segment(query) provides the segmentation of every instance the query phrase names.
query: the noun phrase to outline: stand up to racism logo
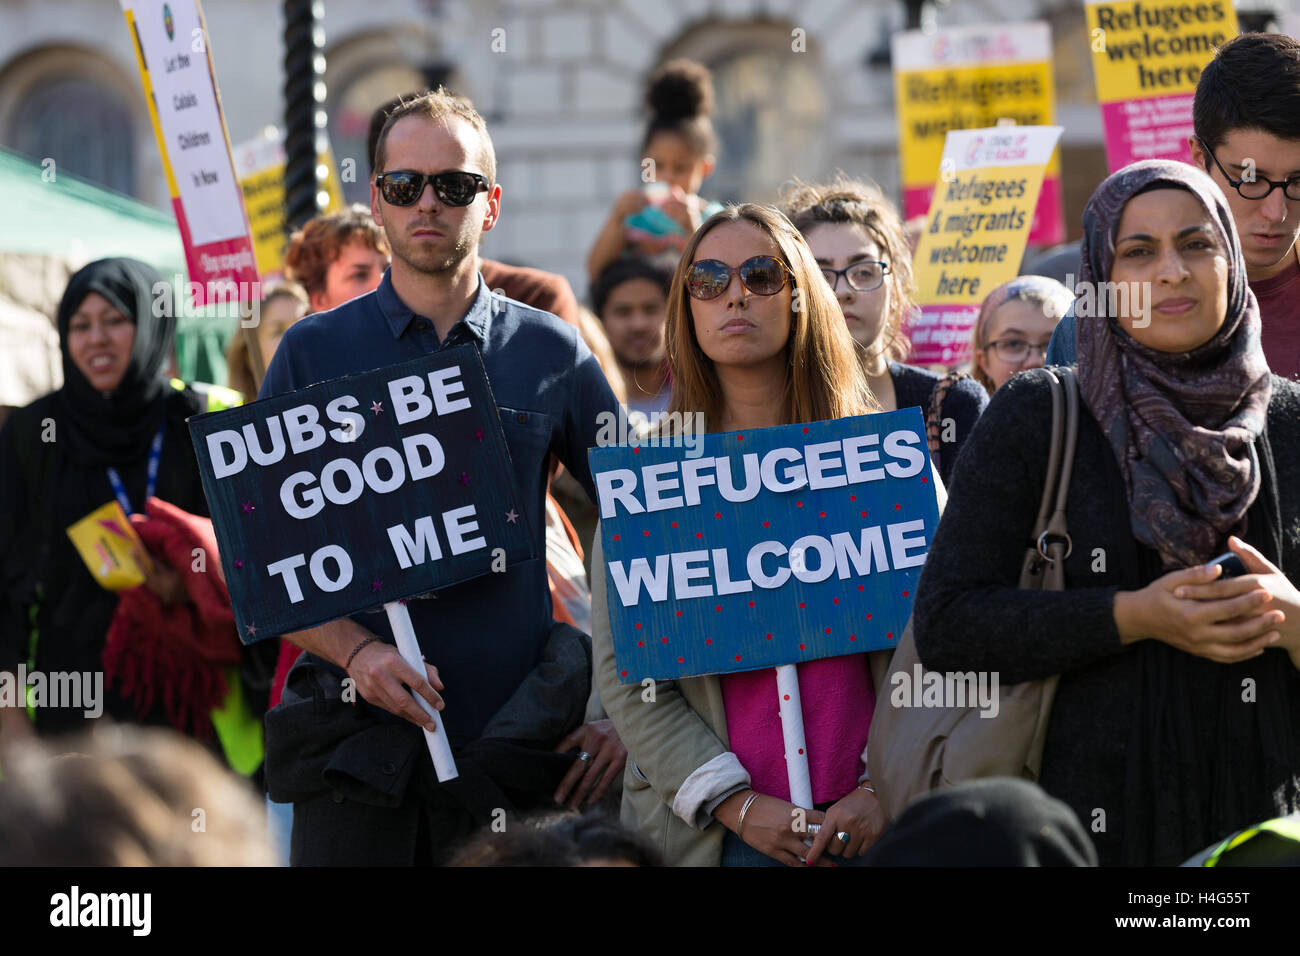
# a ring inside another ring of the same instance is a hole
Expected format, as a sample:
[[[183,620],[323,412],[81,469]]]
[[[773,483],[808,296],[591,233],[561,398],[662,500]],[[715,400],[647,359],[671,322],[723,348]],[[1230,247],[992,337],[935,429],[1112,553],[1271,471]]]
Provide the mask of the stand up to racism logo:
[[[169,4],[164,4],[163,9],[163,14],[164,24],[168,37],[169,41],[174,39],[174,19]]]

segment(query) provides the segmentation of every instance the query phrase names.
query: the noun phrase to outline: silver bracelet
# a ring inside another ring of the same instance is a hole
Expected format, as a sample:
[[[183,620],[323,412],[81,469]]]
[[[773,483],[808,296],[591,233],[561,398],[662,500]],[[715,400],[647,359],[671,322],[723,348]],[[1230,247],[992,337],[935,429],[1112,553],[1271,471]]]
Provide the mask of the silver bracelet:
[[[747,811],[759,795],[756,791],[752,791],[744,803],[738,817],[737,836],[743,838],[743,827]]]
[[[875,794],[874,790],[868,783],[864,783],[859,785],[858,789],[862,789]]]

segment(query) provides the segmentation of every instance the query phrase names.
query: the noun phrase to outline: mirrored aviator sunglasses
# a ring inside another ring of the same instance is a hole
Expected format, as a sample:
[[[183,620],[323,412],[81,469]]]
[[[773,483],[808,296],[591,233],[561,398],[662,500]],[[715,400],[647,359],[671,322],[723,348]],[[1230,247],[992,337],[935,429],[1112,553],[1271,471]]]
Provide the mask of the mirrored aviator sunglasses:
[[[395,206],[409,206],[418,202],[426,184],[432,184],[435,195],[445,205],[460,207],[470,205],[478,193],[489,189],[488,181],[481,174],[457,171],[429,175],[409,170],[398,170],[384,173],[376,177],[376,183],[385,202]]]
[[[789,269],[782,261],[770,256],[758,255],[744,261],[736,269],[743,287],[753,294],[767,296],[774,295],[782,289],[791,276]],[[711,300],[723,294],[729,286],[733,272],[732,268],[718,260],[707,259],[694,262],[686,273],[685,282],[688,293],[697,300]]]

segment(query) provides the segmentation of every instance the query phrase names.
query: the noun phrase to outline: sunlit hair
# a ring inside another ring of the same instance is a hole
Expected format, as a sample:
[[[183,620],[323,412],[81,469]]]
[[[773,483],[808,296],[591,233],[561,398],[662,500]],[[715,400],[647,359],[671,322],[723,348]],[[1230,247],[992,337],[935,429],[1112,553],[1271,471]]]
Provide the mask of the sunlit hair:
[[[873,347],[863,356],[863,360],[903,361],[911,348],[903,332],[904,322],[915,308],[912,258],[899,216],[894,206],[876,185],[849,178],[840,173],[832,182],[824,184],[806,184],[796,179],[784,189],[781,200],[782,210],[804,237],[821,225],[860,225],[878,246],[889,270],[884,279],[889,291],[889,312]]]
[[[674,382],[669,411],[684,414],[703,412],[707,429],[716,429],[723,418],[724,397],[713,361],[703,352],[696,337],[690,296],[685,289],[685,277],[703,238],[719,226],[734,223],[750,223],[772,238],[793,276],[791,330],[786,349],[785,382],[773,384],[781,389],[784,409],[784,424],[835,419],[880,409],[868,387],[841,312],[805,240],[782,213],[771,207],[749,203],[728,207],[706,220],[687,243],[672,279],[667,308],[667,352]]]
[[[259,382],[253,371],[251,358],[248,349],[248,342],[243,329],[237,328],[229,340],[226,351],[227,373],[227,386],[243,394],[246,400],[253,401],[258,393]],[[272,302],[281,298],[290,298],[301,304],[303,311],[299,318],[312,311],[307,291],[298,283],[291,280],[284,280],[264,288],[258,312],[259,317]],[[263,365],[268,364],[267,356],[262,356]]]
[[[374,223],[369,208],[360,204],[354,204],[336,213],[317,215],[292,234],[285,253],[285,271],[287,278],[300,284],[310,295],[325,294],[329,269],[339,257],[346,245],[357,243],[386,257],[391,257],[391,250],[384,229]]]
[[[436,90],[423,92],[400,102],[391,109],[378,135],[374,151],[374,173],[386,172],[386,156],[387,140],[391,130],[400,120],[412,115],[420,116],[437,123],[444,123],[453,118],[464,120],[475,130],[479,138],[479,170],[466,170],[481,173],[492,186],[496,181],[496,161],[494,147],[484,119],[467,97],[455,94],[441,86]]]

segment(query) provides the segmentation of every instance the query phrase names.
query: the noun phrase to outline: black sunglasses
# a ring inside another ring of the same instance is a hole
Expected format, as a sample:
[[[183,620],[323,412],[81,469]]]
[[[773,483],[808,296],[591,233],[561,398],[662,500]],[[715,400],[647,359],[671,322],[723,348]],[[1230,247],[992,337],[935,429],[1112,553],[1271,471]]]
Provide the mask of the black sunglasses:
[[[488,181],[481,174],[459,171],[445,172],[429,175],[410,170],[398,170],[384,173],[375,177],[375,181],[384,200],[393,206],[409,206],[418,202],[427,183],[432,185],[436,196],[443,204],[459,207],[468,206],[473,202],[477,194],[490,188]]]
[[[742,286],[753,294],[767,296],[773,295],[780,291],[792,275],[784,262],[771,256],[759,255],[742,262],[733,272],[739,274]],[[700,300],[711,300],[723,294],[730,284],[733,268],[718,260],[707,259],[694,262],[686,272],[685,283],[688,293],[694,298]]]

